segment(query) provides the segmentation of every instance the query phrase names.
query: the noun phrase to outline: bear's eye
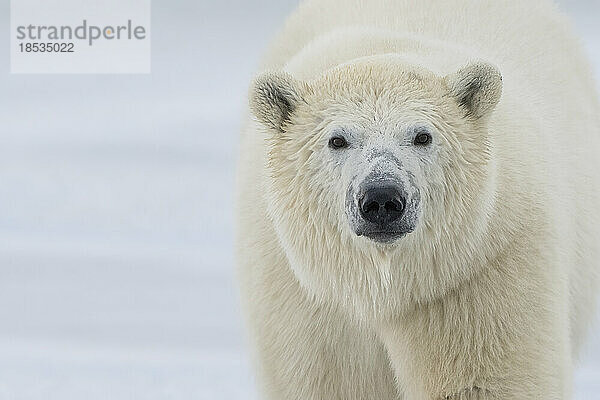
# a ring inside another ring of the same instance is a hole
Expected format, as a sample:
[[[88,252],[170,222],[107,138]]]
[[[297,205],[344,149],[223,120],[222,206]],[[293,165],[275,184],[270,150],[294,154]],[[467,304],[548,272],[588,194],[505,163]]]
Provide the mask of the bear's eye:
[[[430,144],[432,140],[432,138],[430,134],[426,132],[422,132],[418,134],[415,136],[413,144],[419,146],[424,146]]]
[[[348,143],[347,143],[346,139],[340,136],[336,136],[331,138],[329,142],[329,146],[334,149],[339,149],[347,147]]]

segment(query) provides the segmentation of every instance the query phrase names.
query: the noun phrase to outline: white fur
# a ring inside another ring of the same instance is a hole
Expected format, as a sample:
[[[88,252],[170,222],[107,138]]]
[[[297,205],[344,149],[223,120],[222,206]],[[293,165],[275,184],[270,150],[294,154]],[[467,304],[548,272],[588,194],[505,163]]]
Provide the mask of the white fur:
[[[242,293],[262,390],[266,400],[314,400],[569,399],[572,365],[591,315],[599,261],[599,225],[600,111],[587,61],[565,20],[548,0],[307,0],[292,15],[267,56],[263,68],[274,72],[258,79],[251,90],[251,107],[256,118],[249,118],[242,135],[239,177],[237,244]],[[429,124],[438,131],[432,151],[409,162],[423,194],[423,210],[416,230],[392,245],[380,245],[353,234],[344,213],[344,198],[351,176],[362,173],[366,149],[381,148],[407,155],[399,134],[413,121]],[[470,117],[456,101],[458,71],[481,61],[495,66],[502,75],[502,97],[495,108],[497,91],[483,93],[481,107]],[[328,138],[339,125],[366,133],[351,163],[333,157],[327,147]],[[293,110],[272,108],[266,83],[283,86],[297,103]]]

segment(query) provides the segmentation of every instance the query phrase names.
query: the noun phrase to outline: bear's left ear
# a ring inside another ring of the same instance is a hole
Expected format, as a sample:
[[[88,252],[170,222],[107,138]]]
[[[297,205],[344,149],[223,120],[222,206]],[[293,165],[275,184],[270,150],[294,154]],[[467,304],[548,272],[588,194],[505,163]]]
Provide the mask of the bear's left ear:
[[[478,62],[467,65],[455,73],[447,76],[444,79],[452,95],[458,103],[461,106],[467,111],[467,115],[477,119],[481,118],[490,114],[494,109],[500,100],[502,93],[502,76],[496,67],[488,63],[482,62]]]
[[[255,117],[262,123],[268,127],[283,133],[286,123],[290,123],[290,119],[298,104],[302,99],[303,92],[306,88],[306,84],[295,79],[289,74],[284,72],[266,72],[256,78],[251,87],[249,95],[249,102],[250,108]]]

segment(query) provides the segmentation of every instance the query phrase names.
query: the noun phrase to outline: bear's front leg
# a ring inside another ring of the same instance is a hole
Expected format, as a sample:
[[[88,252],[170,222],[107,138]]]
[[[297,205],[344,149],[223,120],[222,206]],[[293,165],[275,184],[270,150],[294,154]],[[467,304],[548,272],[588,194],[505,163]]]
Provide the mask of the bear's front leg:
[[[556,279],[556,270],[550,265],[520,266],[510,262],[503,265],[489,266],[476,277],[451,291],[445,296],[426,305],[416,306],[409,312],[395,317],[382,324],[380,334],[390,356],[400,387],[408,400],[472,400],[479,399],[524,400],[533,399],[556,400],[570,398],[571,363],[568,328],[566,279]]]

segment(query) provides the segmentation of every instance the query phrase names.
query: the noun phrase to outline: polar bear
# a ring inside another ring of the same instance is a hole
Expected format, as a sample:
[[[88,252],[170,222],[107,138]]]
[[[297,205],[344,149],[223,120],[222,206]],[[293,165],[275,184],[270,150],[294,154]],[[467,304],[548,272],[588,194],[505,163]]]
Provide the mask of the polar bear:
[[[237,206],[237,251],[243,303],[264,400],[316,400],[569,399],[573,365],[592,313],[599,260],[599,227],[600,111],[589,66],[566,20],[549,0],[307,0],[295,11],[272,46],[249,92],[250,113],[241,138]]]

